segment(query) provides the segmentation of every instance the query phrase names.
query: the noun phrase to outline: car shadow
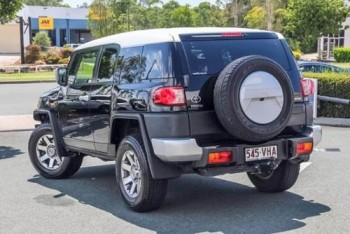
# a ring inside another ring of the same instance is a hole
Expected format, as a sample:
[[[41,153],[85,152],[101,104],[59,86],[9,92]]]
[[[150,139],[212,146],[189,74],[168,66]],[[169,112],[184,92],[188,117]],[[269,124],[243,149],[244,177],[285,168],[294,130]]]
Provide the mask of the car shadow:
[[[2,159],[6,159],[14,157],[23,153],[21,150],[13,148],[14,147],[8,146],[0,146],[0,160]]]
[[[135,225],[160,233],[196,233],[200,232],[247,233],[273,233],[294,230],[305,226],[304,219],[320,215],[331,210],[328,206],[312,201],[305,200],[302,196],[289,192],[274,194],[259,193],[255,188],[236,183],[215,178],[203,177],[195,175],[187,175],[169,182],[168,192],[165,204],[159,210],[147,213],[138,213],[130,211],[125,205],[116,185],[113,165],[100,166],[83,168],[74,176],[67,180],[48,180],[37,175],[27,181],[60,191],[59,197],[67,195],[83,203],[105,211]]]

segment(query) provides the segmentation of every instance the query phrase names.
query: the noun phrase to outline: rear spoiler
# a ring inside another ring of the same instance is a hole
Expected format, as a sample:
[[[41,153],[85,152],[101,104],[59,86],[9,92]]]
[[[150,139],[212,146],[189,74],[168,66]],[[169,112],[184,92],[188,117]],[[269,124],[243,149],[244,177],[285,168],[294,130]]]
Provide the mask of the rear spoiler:
[[[185,34],[179,35],[182,42],[183,41],[189,41],[208,40],[227,40],[258,39],[280,39],[279,35],[273,32],[242,32],[236,31],[238,32],[233,32],[227,31],[229,32],[215,33],[209,33],[189,34]]]

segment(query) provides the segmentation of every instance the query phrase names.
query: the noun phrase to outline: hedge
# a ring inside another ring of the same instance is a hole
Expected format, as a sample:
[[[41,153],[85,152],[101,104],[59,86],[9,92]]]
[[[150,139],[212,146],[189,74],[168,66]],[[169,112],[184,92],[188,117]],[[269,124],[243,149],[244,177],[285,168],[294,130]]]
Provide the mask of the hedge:
[[[314,78],[318,80],[318,95],[348,99],[350,99],[350,74],[338,73],[303,73],[303,76],[309,78]],[[328,117],[345,118],[350,118],[350,105],[340,104],[330,102],[320,101],[320,107],[318,111],[318,116]]]
[[[350,48],[349,48],[337,47],[339,48],[335,48],[333,53],[334,57],[337,62],[350,62]]]

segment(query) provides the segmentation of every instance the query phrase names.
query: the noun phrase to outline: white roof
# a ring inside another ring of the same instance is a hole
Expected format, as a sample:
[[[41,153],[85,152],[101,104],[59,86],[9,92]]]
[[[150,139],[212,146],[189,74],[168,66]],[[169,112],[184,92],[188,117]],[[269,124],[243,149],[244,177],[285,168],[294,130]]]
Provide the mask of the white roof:
[[[98,39],[84,44],[80,46],[75,50],[77,50],[99,46],[109,44],[118,44],[123,48],[135,46],[141,46],[146,44],[150,44],[166,42],[180,42],[180,35],[187,34],[199,34],[231,32],[271,32],[269,31],[257,30],[253,29],[241,28],[209,28],[199,27],[197,28],[174,28],[158,29],[154,29],[135,31],[123,33],[118,34]],[[280,38],[281,38],[281,34],[275,34]]]
[[[22,16],[26,21],[28,17],[35,18],[39,18],[40,16],[44,16],[51,17],[55,19],[74,19],[87,20],[88,10],[87,8],[76,8],[62,7],[40,6],[33,6],[23,5],[22,9],[18,12],[18,15]]]

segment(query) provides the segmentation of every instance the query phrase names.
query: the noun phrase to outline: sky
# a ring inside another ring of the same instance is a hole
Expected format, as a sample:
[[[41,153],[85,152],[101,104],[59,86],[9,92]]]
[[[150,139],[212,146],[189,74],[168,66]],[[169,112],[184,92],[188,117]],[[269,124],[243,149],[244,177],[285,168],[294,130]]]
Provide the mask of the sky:
[[[215,3],[215,0],[176,0],[181,4],[191,4],[189,5],[195,6],[199,4],[200,2],[207,1],[213,3]],[[77,5],[81,5],[82,3],[87,2],[89,4],[93,1],[91,0],[64,0],[64,2],[69,4],[72,7],[76,7]],[[163,1],[166,2],[166,0]]]

